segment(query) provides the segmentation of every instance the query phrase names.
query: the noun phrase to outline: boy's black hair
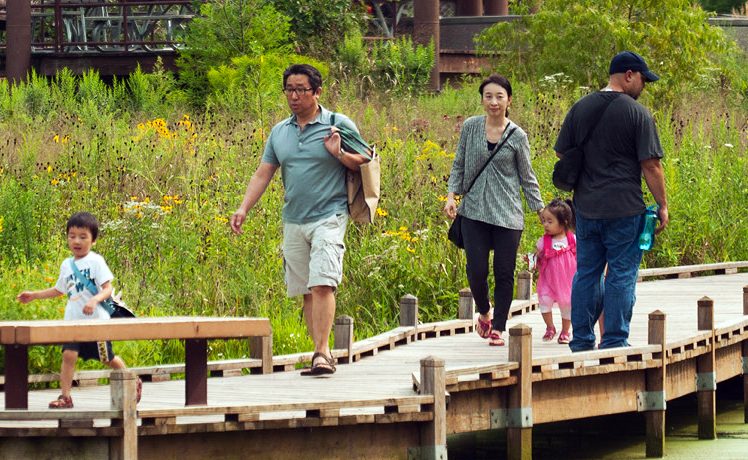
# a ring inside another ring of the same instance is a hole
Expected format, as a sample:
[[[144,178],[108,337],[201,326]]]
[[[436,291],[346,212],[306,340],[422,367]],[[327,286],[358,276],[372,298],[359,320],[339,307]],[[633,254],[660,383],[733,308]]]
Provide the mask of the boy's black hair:
[[[545,209],[554,215],[561,225],[565,226],[569,230],[573,230],[575,227],[575,212],[572,200],[568,199],[563,200],[559,198],[555,198],[547,205]]]
[[[91,233],[93,242],[97,240],[99,229],[99,224],[96,218],[90,212],[77,212],[71,216],[67,222],[66,229],[66,233],[69,232],[71,227],[84,228],[88,229]]]

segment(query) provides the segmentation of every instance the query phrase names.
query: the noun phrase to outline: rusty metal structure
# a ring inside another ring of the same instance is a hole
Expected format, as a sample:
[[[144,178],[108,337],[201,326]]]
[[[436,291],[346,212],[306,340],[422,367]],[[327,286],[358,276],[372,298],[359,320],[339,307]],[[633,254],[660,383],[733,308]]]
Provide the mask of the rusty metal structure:
[[[187,23],[196,15],[196,1],[190,0],[5,0],[7,13],[4,19],[0,6],[0,30],[6,25],[5,74],[10,81],[24,80],[31,68],[44,75],[53,75],[64,66],[76,73],[81,73],[93,67],[103,75],[123,75],[133,71],[137,64],[148,70],[159,56],[169,68],[182,42]],[[394,4],[397,9],[405,4],[412,9],[411,33],[417,43],[428,44],[432,39],[436,46],[436,64],[432,72],[431,85],[433,89],[438,89],[445,74],[477,71],[482,65],[471,51],[472,35],[489,25],[508,16],[508,0],[408,0],[404,1],[372,0],[372,4],[379,17],[384,19],[380,6]],[[440,10],[446,3],[456,17],[441,18]],[[441,29],[447,30],[449,34],[442,34]],[[474,21],[483,18],[487,21]]]
[[[15,81],[24,79],[32,67],[40,74],[52,75],[63,67],[70,67],[76,74],[93,67],[103,74],[118,75],[132,71],[138,63],[148,68],[159,55],[169,64],[183,41],[183,34],[187,24],[195,15],[195,2],[191,0],[131,0],[125,1],[113,0],[7,0],[6,37],[6,76]]]

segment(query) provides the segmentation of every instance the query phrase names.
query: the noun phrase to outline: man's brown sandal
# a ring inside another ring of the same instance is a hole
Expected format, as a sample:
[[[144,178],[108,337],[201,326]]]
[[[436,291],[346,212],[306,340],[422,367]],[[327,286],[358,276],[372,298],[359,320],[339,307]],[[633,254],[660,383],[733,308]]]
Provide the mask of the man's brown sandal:
[[[319,375],[332,374],[336,372],[336,368],[334,363],[334,359],[322,353],[314,352],[312,359],[312,367],[301,372],[301,375],[306,376],[315,376]],[[315,364],[315,362],[318,358],[322,358],[324,362]]]
[[[57,399],[49,403],[49,409],[69,409],[74,407],[72,397],[68,396],[68,398],[61,394]]]

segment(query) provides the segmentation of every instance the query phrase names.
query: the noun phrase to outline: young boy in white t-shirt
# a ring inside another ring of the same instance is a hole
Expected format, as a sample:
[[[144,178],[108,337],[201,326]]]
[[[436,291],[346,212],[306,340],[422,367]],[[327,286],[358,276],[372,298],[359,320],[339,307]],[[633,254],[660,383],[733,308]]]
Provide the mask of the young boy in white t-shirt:
[[[54,287],[38,291],[24,291],[17,296],[17,300],[23,303],[27,303],[33,300],[51,298],[66,294],[68,298],[64,318],[66,320],[99,319],[110,319],[109,312],[100,304],[111,297],[113,290],[111,283],[113,276],[103,257],[91,250],[98,235],[98,222],[94,216],[87,212],[79,212],[70,217],[66,225],[68,246],[74,256],[64,260],[60,268],[60,275]],[[74,408],[71,393],[72,382],[76,362],[79,356],[83,359],[99,359],[113,369],[123,369],[127,367],[120,357],[114,355],[110,341],[101,344],[101,351],[97,342],[75,343],[64,344],[60,377],[61,395],[49,404],[50,409]],[[80,276],[84,277],[96,286],[98,293],[94,295],[86,286]],[[137,384],[137,402],[141,399],[142,383],[138,377]],[[74,272],[70,261],[74,261],[79,273]]]

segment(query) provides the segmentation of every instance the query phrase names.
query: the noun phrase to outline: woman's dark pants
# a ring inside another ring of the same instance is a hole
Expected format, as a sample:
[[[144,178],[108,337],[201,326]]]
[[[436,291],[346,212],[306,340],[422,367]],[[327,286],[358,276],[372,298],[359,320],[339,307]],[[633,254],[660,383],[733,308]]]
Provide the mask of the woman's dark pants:
[[[494,250],[493,267],[495,284],[494,293],[494,313],[492,322],[493,328],[499,331],[505,331],[508,314],[513,298],[514,290],[514,273],[516,262],[516,257],[522,231],[509,229],[470,219],[463,216],[462,223],[462,230],[467,261],[466,271],[469,284],[473,297],[480,313],[486,315],[490,309],[488,294],[489,253]]]

